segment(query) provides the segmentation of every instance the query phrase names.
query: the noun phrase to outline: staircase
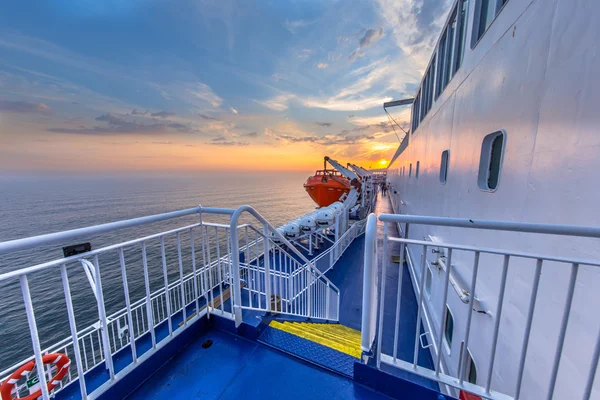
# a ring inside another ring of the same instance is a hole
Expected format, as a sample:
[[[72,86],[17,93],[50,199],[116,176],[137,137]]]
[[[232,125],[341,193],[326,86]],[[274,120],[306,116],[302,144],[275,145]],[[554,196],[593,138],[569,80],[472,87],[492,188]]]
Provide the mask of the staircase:
[[[361,347],[361,332],[338,324],[311,322],[293,322],[272,320],[260,336],[259,341],[269,346],[329,370],[349,377],[353,377],[355,362],[359,362],[362,354]]]

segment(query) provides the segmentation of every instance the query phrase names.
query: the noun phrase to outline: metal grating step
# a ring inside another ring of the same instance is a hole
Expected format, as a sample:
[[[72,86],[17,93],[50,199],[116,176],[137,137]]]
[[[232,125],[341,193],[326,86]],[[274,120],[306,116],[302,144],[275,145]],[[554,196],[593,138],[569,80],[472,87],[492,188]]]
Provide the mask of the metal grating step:
[[[331,324],[287,322],[272,321],[260,336],[259,342],[332,371],[349,377],[353,376],[354,362],[359,362],[361,354],[360,345],[360,332],[351,329],[337,324]]]

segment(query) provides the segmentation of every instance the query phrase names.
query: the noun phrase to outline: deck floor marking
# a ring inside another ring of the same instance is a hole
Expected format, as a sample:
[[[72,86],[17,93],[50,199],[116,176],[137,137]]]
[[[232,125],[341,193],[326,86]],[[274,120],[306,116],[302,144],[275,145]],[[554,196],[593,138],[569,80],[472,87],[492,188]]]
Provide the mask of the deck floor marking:
[[[330,324],[310,323],[306,322],[300,323],[291,323],[289,322],[283,323],[273,320],[269,326],[322,345],[351,356],[360,359],[362,352],[360,345],[360,332],[351,329],[338,324]]]

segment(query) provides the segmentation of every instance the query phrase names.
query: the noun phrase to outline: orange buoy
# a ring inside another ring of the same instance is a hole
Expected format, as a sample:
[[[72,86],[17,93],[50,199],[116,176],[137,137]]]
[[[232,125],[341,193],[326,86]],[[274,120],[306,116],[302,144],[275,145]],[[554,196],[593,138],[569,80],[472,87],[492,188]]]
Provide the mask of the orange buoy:
[[[58,386],[67,373],[71,363],[67,355],[59,353],[54,353],[42,356],[42,360],[43,364],[55,364],[58,373],[48,381],[47,386],[49,392]],[[31,360],[16,370],[4,381],[0,387],[0,397],[7,400],[12,399],[12,391],[16,383],[23,377],[29,375],[35,366],[35,360]],[[41,396],[41,389],[26,397],[20,398],[20,400],[34,400]]]

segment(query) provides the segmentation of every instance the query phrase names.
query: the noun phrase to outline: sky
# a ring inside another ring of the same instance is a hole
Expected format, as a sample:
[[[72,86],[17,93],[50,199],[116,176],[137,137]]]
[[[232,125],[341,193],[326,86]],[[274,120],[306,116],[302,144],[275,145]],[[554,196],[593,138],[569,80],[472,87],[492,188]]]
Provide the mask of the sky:
[[[320,167],[324,156],[376,169],[392,157],[404,133],[388,119],[382,108],[384,101],[412,97],[426,67],[450,5],[448,0],[295,0],[231,0],[57,0],[49,2],[23,0],[2,2],[0,9],[0,172],[163,171],[235,170],[312,170]],[[408,107],[391,110],[398,124],[406,128],[411,112]]]

